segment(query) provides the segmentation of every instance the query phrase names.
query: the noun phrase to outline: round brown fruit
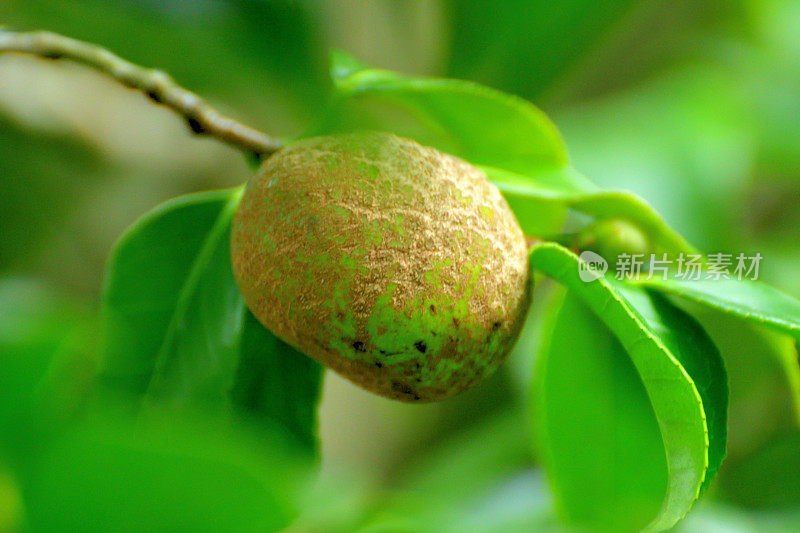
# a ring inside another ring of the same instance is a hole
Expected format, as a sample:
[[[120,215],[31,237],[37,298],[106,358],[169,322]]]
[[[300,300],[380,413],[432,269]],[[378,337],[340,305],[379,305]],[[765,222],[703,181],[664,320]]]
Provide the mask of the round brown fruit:
[[[233,269],[246,303],[257,318],[280,338],[365,389],[387,397],[407,401],[433,401],[462,391],[497,369],[517,340],[530,300],[526,244],[519,225],[502,196],[481,171],[459,159],[392,134],[371,132],[300,140],[270,157],[247,186],[231,226]]]

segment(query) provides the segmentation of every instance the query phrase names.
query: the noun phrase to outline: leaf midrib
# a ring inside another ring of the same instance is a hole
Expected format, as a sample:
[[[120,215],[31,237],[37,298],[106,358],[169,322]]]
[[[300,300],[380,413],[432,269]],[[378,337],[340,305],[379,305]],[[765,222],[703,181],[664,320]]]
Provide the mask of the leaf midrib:
[[[201,277],[212,256],[220,238],[224,236],[244,190],[244,185],[231,191],[230,196],[214,223],[199,252],[193,261],[186,279],[181,288],[171,319],[160,348],[156,357],[144,397],[149,398],[157,377],[162,373],[168,361],[170,349],[176,336],[178,327],[185,317],[191,297],[197,287]]]

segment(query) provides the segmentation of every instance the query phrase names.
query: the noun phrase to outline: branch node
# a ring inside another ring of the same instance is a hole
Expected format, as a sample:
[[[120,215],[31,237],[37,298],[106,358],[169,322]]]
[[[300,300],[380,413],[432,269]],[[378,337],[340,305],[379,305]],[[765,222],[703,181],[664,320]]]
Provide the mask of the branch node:
[[[190,129],[194,134],[198,135],[202,135],[208,133],[208,132],[199,120],[192,116],[188,116],[186,121]]]
[[[159,104],[163,102],[163,101],[160,96],[157,92],[153,90],[150,90],[145,93],[148,98],[154,102]]]

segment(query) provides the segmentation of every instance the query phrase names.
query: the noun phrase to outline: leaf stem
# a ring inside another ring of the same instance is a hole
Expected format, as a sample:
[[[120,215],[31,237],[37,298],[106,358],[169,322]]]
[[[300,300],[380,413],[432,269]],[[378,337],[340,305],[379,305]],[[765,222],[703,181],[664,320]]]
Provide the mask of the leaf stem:
[[[7,52],[25,53],[49,59],[68,59],[92,68],[115,79],[127,87],[141,91],[153,101],[163,105],[182,116],[193,133],[212,137],[261,158],[273,153],[282,147],[282,143],[278,140],[221,114],[196,94],[180,86],[167,74],[159,70],[145,68],[134,64],[97,45],[80,41],[54,33],[42,31],[28,32],[16,32],[0,29],[0,53]]]

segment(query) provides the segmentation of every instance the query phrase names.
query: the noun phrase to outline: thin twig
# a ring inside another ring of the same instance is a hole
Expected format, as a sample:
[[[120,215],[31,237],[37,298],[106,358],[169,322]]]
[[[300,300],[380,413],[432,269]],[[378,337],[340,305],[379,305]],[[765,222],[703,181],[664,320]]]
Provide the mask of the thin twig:
[[[123,59],[102,47],[49,32],[14,32],[0,29],[0,52],[14,52],[30,54],[50,59],[68,59],[85,65],[110,76],[130,88],[142,91],[152,100],[169,108],[182,116],[193,133],[200,135],[207,135],[254,154],[258,157],[264,157],[280,149],[283,145],[280,141],[265,134],[222,115],[197,95],[179,86],[165,72],[141,67]]]

